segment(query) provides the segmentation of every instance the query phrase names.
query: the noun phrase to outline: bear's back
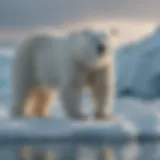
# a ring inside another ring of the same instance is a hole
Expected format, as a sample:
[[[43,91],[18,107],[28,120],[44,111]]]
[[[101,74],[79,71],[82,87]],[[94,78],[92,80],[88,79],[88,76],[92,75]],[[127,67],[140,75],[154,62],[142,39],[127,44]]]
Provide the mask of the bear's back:
[[[34,55],[33,60],[34,58],[34,64],[36,72],[36,76],[39,82],[40,83],[45,84],[54,85],[58,86],[64,74],[64,71],[70,60],[68,53],[68,41],[67,36],[63,36],[47,35],[37,35],[39,36],[35,37],[35,43],[37,44],[34,44],[35,49],[34,50]]]

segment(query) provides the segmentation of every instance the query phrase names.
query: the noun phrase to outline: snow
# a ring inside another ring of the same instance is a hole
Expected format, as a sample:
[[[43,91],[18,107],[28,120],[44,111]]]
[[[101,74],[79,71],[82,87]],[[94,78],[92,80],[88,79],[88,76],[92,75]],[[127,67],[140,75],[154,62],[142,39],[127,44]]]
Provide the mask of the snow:
[[[21,143],[27,141],[32,140],[32,142],[40,142],[44,140],[48,141],[67,140],[65,141],[71,140],[79,142],[104,141],[109,143],[118,142],[122,142],[139,139],[159,139],[160,131],[160,117],[157,111],[157,108],[152,107],[153,104],[160,104],[160,100],[157,100],[145,102],[140,99],[136,98],[131,98],[120,98],[116,99],[114,106],[115,121],[108,122],[94,121],[91,116],[89,122],[75,121],[70,121],[66,119],[64,111],[58,115],[58,111],[63,110],[60,104],[57,108],[55,107],[52,108],[53,116],[49,118],[45,119],[32,118],[14,119],[10,119],[8,111],[8,118],[4,117],[0,122],[0,141],[2,140],[11,141],[20,140]],[[85,112],[92,113],[93,107],[90,102],[89,98],[83,103],[87,103],[83,109],[87,111]],[[55,113],[57,117],[54,116]]]

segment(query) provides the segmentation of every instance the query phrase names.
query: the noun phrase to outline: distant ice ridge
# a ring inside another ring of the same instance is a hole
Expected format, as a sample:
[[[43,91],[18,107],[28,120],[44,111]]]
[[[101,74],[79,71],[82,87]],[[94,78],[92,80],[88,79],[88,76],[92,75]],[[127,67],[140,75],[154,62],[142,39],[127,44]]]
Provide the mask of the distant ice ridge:
[[[122,47],[117,50],[115,58],[116,62],[117,80],[117,92],[119,96],[129,95],[142,98],[148,99],[159,98],[160,96],[160,27],[157,27],[151,34],[136,42],[126,45]]]

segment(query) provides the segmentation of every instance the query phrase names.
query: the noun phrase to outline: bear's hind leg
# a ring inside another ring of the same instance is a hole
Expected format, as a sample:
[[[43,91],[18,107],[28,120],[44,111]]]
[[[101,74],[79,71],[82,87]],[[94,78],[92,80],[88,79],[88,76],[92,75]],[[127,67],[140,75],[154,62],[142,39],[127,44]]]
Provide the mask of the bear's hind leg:
[[[25,104],[25,105],[24,109],[25,107],[24,114],[26,116],[43,117],[49,116],[49,107],[51,106],[53,90],[49,88],[38,86],[36,87],[34,87],[30,92],[30,94]]]
[[[49,88],[45,88],[40,86],[37,86],[32,88],[24,106],[24,116],[33,117],[48,117],[49,115],[49,108],[51,104],[52,100],[52,98],[53,90]],[[37,160],[42,159],[49,160],[53,159],[53,156],[51,152],[49,151],[44,151],[40,149],[36,148],[29,147],[25,147],[21,149],[21,152],[20,156],[22,156],[24,160],[36,159]]]

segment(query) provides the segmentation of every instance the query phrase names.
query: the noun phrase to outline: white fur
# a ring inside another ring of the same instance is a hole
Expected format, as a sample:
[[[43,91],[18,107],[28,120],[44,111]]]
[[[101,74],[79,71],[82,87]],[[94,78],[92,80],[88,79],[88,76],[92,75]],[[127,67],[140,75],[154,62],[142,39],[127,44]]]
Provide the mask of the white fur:
[[[104,116],[102,114],[109,114],[109,111],[104,113],[104,109],[108,106],[108,98],[111,99],[113,98],[113,84],[111,85],[114,81],[112,81],[111,74],[114,72],[108,68],[113,68],[112,59],[112,55],[108,50],[105,55],[100,57],[97,53],[96,48],[97,43],[105,43],[106,46],[109,47],[109,38],[103,30],[85,29],[80,31],[71,33],[65,36],[60,37],[43,34],[34,35],[30,37],[23,43],[17,52],[14,62],[13,71],[13,85],[14,93],[12,113],[13,116],[18,116],[22,115],[22,111],[24,106],[24,102],[28,95],[30,89],[35,86],[54,87],[58,88],[60,90],[61,96],[66,112],[70,117],[75,118],[82,118],[83,116],[80,110],[81,92],[82,88],[86,85],[86,81],[90,74],[94,79],[94,86],[101,90],[95,91],[99,94],[103,94],[102,97],[104,98],[96,98],[96,105],[100,108],[95,110],[100,116]],[[98,81],[98,77],[103,77],[101,78]]]

